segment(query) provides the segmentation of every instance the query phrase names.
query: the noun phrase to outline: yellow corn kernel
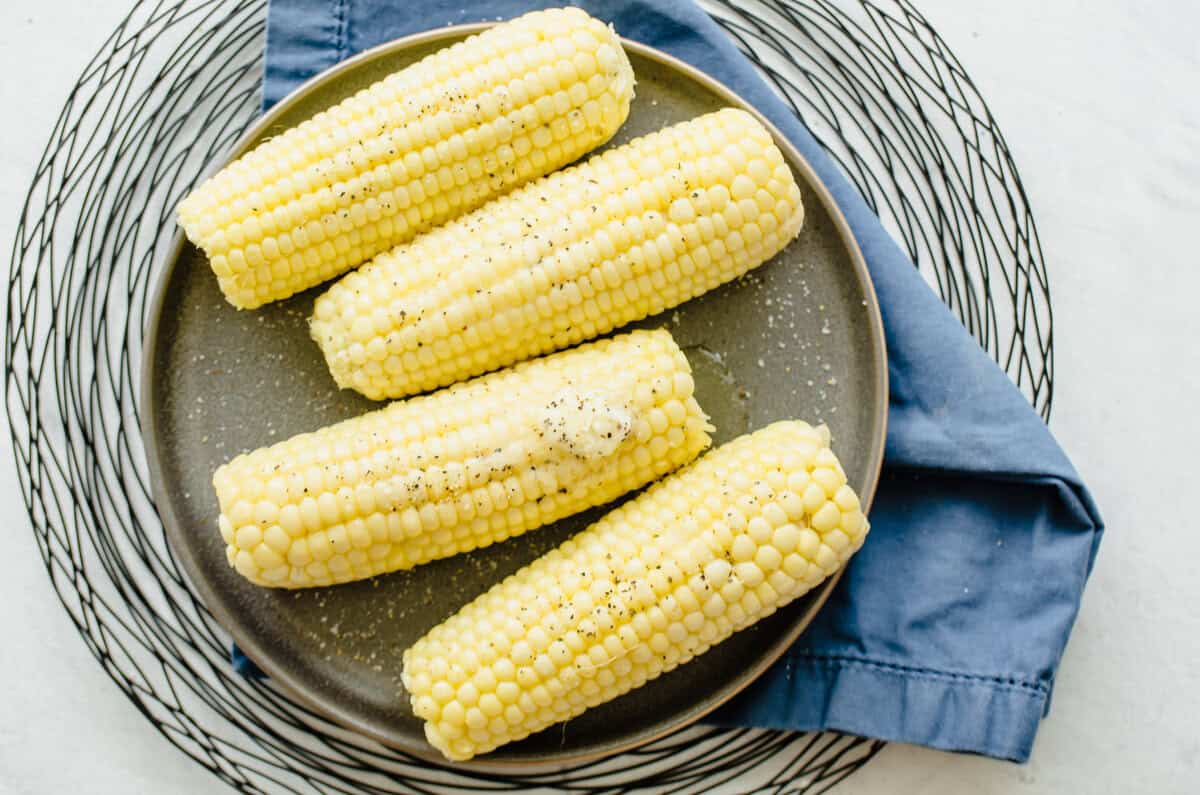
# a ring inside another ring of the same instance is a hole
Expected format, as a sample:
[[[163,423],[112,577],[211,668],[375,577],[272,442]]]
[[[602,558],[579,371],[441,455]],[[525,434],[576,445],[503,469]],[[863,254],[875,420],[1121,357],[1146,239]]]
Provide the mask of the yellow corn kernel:
[[[311,329],[338,384],[377,399],[417,393],[570,345],[685,302],[767,261],[796,236],[804,220],[800,191],[770,133],[750,114],[728,108],[654,133],[541,179],[383,255],[337,283],[316,301]]]
[[[801,501],[787,486],[789,474],[811,471],[816,462],[794,453],[801,445],[815,445],[828,452],[828,430],[786,420],[732,441],[666,479],[489,590],[422,637],[404,653],[402,679],[430,743],[451,760],[465,760],[531,734],[619,696],[671,670],[812,589],[849,559],[864,541],[869,526],[855,502],[839,525],[822,530],[815,527],[814,518],[839,504],[830,499],[815,511],[806,510],[757,541],[728,531],[730,525],[772,525],[768,518]],[[545,707],[536,712],[505,711],[473,733],[457,731],[471,707],[447,683],[445,661],[465,661],[461,675],[486,686],[468,695],[483,700],[518,671],[516,682],[506,688],[502,699],[520,704],[524,695]]]
[[[636,331],[539,359],[407,401],[240,456],[217,470],[213,479],[222,515],[218,523],[231,565],[257,584],[289,588],[338,584],[413,566],[494,543],[613,499],[690,462],[709,444],[707,420],[694,398],[689,363],[667,331]],[[653,430],[647,418],[662,413],[668,423]],[[647,383],[667,385],[663,389],[640,390]]]
[[[282,299],[338,275],[429,228],[457,216],[514,187],[563,166],[608,140],[627,117],[634,84],[632,69],[613,29],[577,8],[532,12],[445,48],[363,90],[252,150],[199,186],[179,205],[179,220],[189,238],[206,252],[227,300],[243,309]]]

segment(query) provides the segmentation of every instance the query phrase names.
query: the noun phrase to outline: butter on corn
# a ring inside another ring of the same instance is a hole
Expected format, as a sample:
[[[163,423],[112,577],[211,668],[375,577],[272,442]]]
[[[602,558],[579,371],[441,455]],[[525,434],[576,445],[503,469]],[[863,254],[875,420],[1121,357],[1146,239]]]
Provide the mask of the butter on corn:
[[[869,528],[858,500],[829,444],[828,429],[787,420],[724,445],[615,510],[583,532],[489,590],[424,636],[404,654],[402,679],[430,743],[451,760],[466,760],[575,716],[668,672],[805,593],[839,569],[862,544]]]
[[[613,29],[577,8],[532,12],[440,50],[257,147],[207,180],[179,205],[179,220],[189,238],[206,252],[226,299],[243,310],[286,297],[336,276],[428,228],[459,215],[524,182],[560,168],[608,140],[627,117],[635,83],[632,68]]]
[[[311,330],[337,383],[377,400],[421,392],[579,342],[674,306],[741,275],[772,257],[796,236],[803,222],[801,195],[791,171],[769,133],[751,114],[728,108],[654,133],[541,179],[395,249],[338,282],[316,301]]]
[[[216,471],[213,481],[220,507],[219,526],[230,565],[253,582],[267,586],[294,588],[337,584],[407,568],[497,542],[614,499],[692,461],[709,443],[707,420],[695,399],[688,361],[667,331],[635,331],[537,360],[372,412],[238,457]]]

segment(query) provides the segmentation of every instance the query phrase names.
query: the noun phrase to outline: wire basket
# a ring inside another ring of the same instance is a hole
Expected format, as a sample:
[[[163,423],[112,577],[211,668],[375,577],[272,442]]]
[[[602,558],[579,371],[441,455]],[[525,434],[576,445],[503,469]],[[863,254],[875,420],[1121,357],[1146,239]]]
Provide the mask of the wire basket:
[[[173,206],[258,114],[266,0],[139,1],[84,69],[60,113],[32,182],[14,241],[5,334],[6,404],[22,494],[51,583],[85,643],[116,684],[171,743],[241,792],[439,793],[472,791],[709,792],[725,785],[740,792],[824,793],[869,761],[884,744],[838,734],[696,727],[618,757],[546,775],[500,776],[437,766],[355,736],[286,698],[269,683],[242,678],[228,665],[228,637],[194,595],[170,554],[148,487],[138,422],[137,378],[151,272],[171,240]],[[711,2],[703,3],[826,146],[963,324],[1012,377],[1045,419],[1049,417],[1053,389],[1052,320],[1044,262],[1023,186],[996,123],[961,65],[926,20],[906,0]]]

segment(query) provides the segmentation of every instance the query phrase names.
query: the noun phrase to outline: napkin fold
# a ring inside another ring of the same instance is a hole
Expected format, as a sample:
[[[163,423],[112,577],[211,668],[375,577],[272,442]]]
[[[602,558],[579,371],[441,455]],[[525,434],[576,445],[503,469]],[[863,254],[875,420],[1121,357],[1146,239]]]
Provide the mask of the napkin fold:
[[[889,357],[890,399],[884,471],[871,513],[872,536],[852,562],[830,601],[792,649],[761,679],[708,719],[719,724],[802,730],[826,729],[1020,761],[1028,758],[1102,533],[1103,523],[1086,488],[1047,428],[1015,387],[935,295],[833,161],[716,24],[691,0],[589,0],[575,4],[613,24],[620,34],[663,50],[713,75],[767,115],[807,158],[836,199],[866,258],[881,305]],[[496,0],[270,0],[263,102],[267,108],[311,76],[363,49],[412,33],[446,25],[500,19],[563,3]],[[234,665],[251,676],[257,670],[235,647]]]

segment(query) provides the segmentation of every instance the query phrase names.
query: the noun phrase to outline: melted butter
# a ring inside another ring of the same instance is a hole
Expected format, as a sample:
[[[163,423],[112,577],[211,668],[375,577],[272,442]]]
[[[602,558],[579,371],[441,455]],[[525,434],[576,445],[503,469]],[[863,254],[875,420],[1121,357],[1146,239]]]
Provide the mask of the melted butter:
[[[616,403],[601,393],[580,391],[568,388],[555,394],[540,413],[539,422],[546,443],[579,459],[609,458],[633,434],[634,418],[627,406]]]

